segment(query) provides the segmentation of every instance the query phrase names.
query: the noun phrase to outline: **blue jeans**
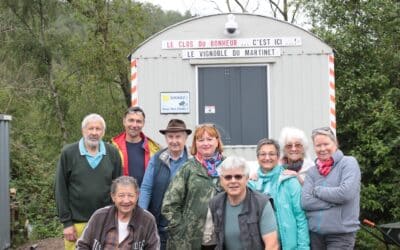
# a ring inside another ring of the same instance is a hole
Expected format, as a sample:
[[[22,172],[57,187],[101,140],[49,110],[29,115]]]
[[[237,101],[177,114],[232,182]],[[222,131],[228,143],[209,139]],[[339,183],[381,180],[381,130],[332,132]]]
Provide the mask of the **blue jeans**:
[[[331,234],[323,235],[313,232],[310,231],[311,250],[353,250],[355,244],[356,232],[337,234]]]

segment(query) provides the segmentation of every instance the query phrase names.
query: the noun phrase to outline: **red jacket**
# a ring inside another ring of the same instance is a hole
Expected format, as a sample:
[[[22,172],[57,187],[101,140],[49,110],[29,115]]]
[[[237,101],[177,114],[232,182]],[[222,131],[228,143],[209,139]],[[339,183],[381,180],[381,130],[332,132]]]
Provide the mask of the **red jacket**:
[[[126,144],[126,132],[123,132],[118,135],[112,138],[112,143],[118,150],[119,151],[122,162],[123,171],[123,175],[128,176],[129,176],[128,159],[127,149]],[[155,153],[161,149],[160,145],[148,137],[143,134],[145,133],[141,133],[140,135],[143,140],[143,142],[142,146],[145,152],[144,161],[145,159],[145,168],[147,168],[147,165],[150,159]]]

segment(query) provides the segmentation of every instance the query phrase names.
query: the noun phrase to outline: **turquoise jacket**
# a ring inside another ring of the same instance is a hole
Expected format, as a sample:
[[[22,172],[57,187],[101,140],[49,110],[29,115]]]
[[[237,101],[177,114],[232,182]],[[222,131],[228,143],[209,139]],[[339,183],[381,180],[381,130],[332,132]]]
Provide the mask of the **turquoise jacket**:
[[[273,199],[277,221],[280,240],[282,249],[284,250],[301,249],[310,249],[310,244],[307,220],[304,212],[301,207],[301,186],[296,177],[295,176],[285,175],[281,174],[284,169],[281,165],[277,165],[271,171],[266,174],[261,171],[260,167],[258,171],[258,180],[248,182],[248,186],[254,190],[270,195]]]

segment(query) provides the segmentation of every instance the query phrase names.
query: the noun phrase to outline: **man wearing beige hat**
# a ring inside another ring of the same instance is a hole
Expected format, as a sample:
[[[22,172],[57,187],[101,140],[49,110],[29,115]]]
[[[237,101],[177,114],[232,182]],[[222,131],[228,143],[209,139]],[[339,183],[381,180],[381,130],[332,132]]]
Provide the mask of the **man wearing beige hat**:
[[[190,135],[192,131],[186,128],[184,121],[177,119],[171,119],[168,124],[166,129],[158,131],[165,136],[167,146],[168,147],[157,152],[150,160],[141,185],[139,200],[139,206],[147,210],[153,214],[156,220],[161,243],[161,250],[166,249],[167,236],[166,227],[168,222],[161,213],[162,199],[163,201],[164,194],[170,182],[177,172],[188,159],[187,147],[185,146],[188,135]]]

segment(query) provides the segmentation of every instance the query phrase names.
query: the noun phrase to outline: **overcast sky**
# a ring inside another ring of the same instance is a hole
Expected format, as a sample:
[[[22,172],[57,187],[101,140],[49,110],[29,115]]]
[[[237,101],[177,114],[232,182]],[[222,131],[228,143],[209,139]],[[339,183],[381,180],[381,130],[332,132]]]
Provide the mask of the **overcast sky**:
[[[159,5],[163,10],[172,10],[181,12],[182,14],[186,12],[188,10],[192,13],[197,13],[197,9],[199,4],[203,1],[189,0],[138,0],[136,1],[142,2],[146,2],[151,3],[155,5]]]
[[[183,15],[187,10],[193,15],[206,15],[227,12],[227,9],[224,0],[135,0],[141,2],[145,2],[160,6],[164,10],[172,10],[181,12]],[[249,6],[246,7],[250,13],[259,14],[268,16],[272,16],[272,13],[266,12],[271,8],[267,5],[267,1],[249,1]],[[301,16],[297,16],[297,20],[296,24],[308,30],[311,27],[305,23],[305,18]],[[221,5],[219,6],[214,5],[217,1]],[[217,7],[221,8],[218,11]],[[235,7],[234,5],[231,6]]]
[[[226,9],[225,1],[221,0],[135,0],[141,2],[146,2],[151,3],[155,5],[159,5],[162,9],[167,10],[173,10],[181,12],[183,15],[187,10],[193,15],[205,15],[219,13],[223,12],[227,12],[227,7]],[[266,1],[250,1],[248,8],[249,12],[254,13],[251,11],[256,9],[256,7],[251,5],[257,2],[261,5],[258,7],[259,11],[253,11],[255,13],[262,14],[266,15],[267,13],[260,12],[268,7],[264,6]],[[218,2],[219,6],[214,3]],[[235,6],[233,3],[232,7],[234,8]],[[219,11],[217,8],[218,6],[220,9]]]

